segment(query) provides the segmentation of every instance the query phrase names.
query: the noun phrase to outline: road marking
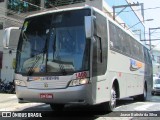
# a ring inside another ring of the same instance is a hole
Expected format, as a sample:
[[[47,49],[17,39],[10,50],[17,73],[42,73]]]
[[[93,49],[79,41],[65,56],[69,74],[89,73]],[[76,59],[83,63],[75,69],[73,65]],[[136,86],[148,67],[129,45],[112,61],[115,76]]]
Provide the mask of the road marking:
[[[135,108],[133,109],[139,111],[144,111],[151,107],[152,106],[156,105],[153,103],[149,104],[147,103],[146,105],[142,105]]]

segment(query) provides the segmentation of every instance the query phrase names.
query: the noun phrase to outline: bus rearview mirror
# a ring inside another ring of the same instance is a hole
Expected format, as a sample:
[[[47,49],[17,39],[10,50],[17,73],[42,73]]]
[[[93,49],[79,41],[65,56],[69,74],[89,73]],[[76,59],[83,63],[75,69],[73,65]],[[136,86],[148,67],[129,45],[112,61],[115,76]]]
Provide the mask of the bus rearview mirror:
[[[92,34],[91,32],[92,26],[92,17],[90,16],[85,16],[84,22],[85,26],[85,30],[86,38],[91,38]]]

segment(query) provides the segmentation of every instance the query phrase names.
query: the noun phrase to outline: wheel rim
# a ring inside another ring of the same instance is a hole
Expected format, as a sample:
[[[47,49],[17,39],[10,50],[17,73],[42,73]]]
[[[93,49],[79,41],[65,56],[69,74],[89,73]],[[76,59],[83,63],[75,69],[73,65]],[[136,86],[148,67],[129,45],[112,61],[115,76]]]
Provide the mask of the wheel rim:
[[[114,88],[112,88],[111,92],[111,96],[110,105],[111,109],[114,109],[116,106],[116,93]]]

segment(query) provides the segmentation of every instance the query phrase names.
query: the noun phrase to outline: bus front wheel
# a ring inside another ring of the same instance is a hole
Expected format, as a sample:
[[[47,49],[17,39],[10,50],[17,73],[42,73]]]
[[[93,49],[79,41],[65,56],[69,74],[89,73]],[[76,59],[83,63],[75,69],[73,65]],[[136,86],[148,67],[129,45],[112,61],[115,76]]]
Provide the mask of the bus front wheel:
[[[65,105],[63,104],[50,104],[50,108],[51,106],[52,110],[57,111],[63,111]]]
[[[100,105],[101,109],[105,110],[103,111],[106,112],[111,112],[115,109],[116,105],[116,96],[117,94],[116,93],[115,86],[112,86],[110,93],[110,101],[108,102],[103,103]]]
[[[113,111],[115,109],[116,105],[116,91],[114,86],[112,86],[111,93],[111,98],[109,102],[108,103],[108,111]]]

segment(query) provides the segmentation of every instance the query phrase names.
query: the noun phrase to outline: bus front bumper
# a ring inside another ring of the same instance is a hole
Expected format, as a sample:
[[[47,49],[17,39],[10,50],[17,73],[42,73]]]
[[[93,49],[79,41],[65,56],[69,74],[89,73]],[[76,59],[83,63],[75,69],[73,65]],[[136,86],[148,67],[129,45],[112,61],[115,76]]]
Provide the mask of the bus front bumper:
[[[91,96],[90,89],[90,84],[88,84],[86,85],[78,86],[65,88],[63,89],[52,89],[48,90],[42,89],[28,89],[27,87],[17,86],[16,87],[16,94],[18,98],[19,102],[19,103],[32,102],[50,103],[57,103],[66,104],[70,103],[81,104],[92,104]]]

